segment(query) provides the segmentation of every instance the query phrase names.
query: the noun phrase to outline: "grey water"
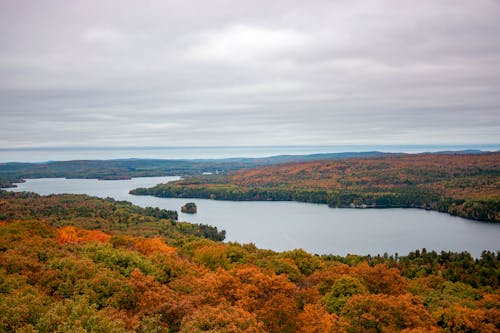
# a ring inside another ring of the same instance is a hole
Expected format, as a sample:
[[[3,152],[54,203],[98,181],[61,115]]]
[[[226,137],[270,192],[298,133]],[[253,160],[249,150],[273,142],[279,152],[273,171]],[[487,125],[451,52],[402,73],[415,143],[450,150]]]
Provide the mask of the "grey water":
[[[171,159],[209,159],[243,157],[266,157],[280,155],[302,155],[322,153],[377,151],[399,153],[414,153],[444,151],[471,150],[495,151],[500,149],[500,144],[480,144],[478,145],[335,145],[255,146],[222,146],[152,147],[40,147],[0,148],[0,162],[37,162],[94,159],[115,159],[138,158]]]
[[[226,241],[235,241],[241,243],[253,243],[261,248],[283,251],[300,248],[312,253],[347,255],[345,254],[373,255],[387,253],[404,255],[416,249],[455,251],[467,251],[478,258],[483,250],[500,251],[500,224],[495,224],[472,221],[442,213],[415,209],[342,209],[330,208],[325,205],[293,202],[242,202],[193,199],[160,198],[149,196],[135,196],[128,194],[129,190],[138,187],[150,187],[158,183],[163,183],[179,179],[178,177],[151,177],[126,180],[100,181],[93,179],[69,179],[59,178],[29,179],[10,191],[29,191],[41,194],[73,193],[86,194],[104,198],[111,197],[117,200],[126,200],[143,207],[150,206],[179,211],[179,220],[212,225],[227,231]],[[198,207],[198,213],[193,215],[180,213],[180,206],[189,201],[194,201]]]

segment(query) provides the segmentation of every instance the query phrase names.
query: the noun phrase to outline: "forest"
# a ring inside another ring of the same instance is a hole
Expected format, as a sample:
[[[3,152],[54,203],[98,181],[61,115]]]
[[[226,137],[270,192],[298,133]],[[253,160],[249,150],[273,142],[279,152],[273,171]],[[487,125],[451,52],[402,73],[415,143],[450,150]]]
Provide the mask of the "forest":
[[[0,220],[41,219],[50,226],[55,227],[76,226],[85,229],[111,231],[115,233],[125,233],[129,235],[152,236],[162,236],[171,239],[176,239],[184,235],[200,236],[221,242],[225,237],[225,230],[218,231],[216,227],[200,224],[192,224],[184,222],[178,222],[178,212],[174,211],[150,207],[142,208],[125,201],[117,201],[111,198],[102,199],[85,195],[69,194],[42,196],[29,192],[23,192],[17,193],[0,190]]]
[[[188,160],[138,159],[92,160],[51,161],[36,163],[24,163],[14,162],[0,163],[0,188],[16,187],[15,183],[21,182],[27,178],[84,178],[105,180],[126,179],[133,177],[178,176],[195,175],[204,173],[223,173],[228,171],[294,161],[304,161],[322,159],[332,159],[387,155],[387,153],[372,151],[370,152],[357,152],[329,153],[305,155],[286,155],[258,158],[197,159]]]
[[[407,255],[359,256],[313,255],[299,249],[279,253],[258,248],[252,244],[224,243],[224,231],[207,226],[178,222],[176,212],[151,208],[139,208],[128,203],[79,195],[61,195],[41,196],[31,193],[13,193],[0,191],[0,332],[255,332],[283,333],[304,332],[498,332],[500,328],[500,253],[483,252],[479,259],[467,253],[436,252],[419,249]]]
[[[421,249],[404,256],[357,256],[313,255],[299,249],[279,253],[258,248],[252,244],[222,243],[224,233],[210,227],[177,222],[175,212],[134,206],[128,203],[77,195],[40,196],[30,193],[11,193],[0,190],[0,332],[11,332],[305,332],[497,332],[500,328],[500,253],[484,252],[480,258],[472,258],[468,253],[432,252]]]
[[[388,156],[394,154],[375,151],[361,152],[326,153],[305,155],[285,155],[257,158],[194,159],[184,160],[174,159],[170,160],[158,159],[130,159],[51,161],[36,163],[24,163],[14,162],[0,163],[0,188],[16,187],[15,183],[28,178],[83,178],[107,180],[124,179],[135,177],[172,176],[181,176],[198,175],[204,173],[222,173],[247,168],[284,163],[328,159],[338,159],[380,156]],[[468,153],[481,154],[481,151],[467,150],[455,152],[455,154],[463,154]],[[442,154],[447,152],[438,152],[435,154]]]
[[[202,198],[221,200],[274,200],[297,201],[327,204],[332,207],[373,208],[393,208],[397,207],[418,208],[440,211],[470,219],[494,222],[500,222],[500,152],[480,154],[404,154],[396,155],[286,163],[239,170],[218,175],[192,176],[176,182],[161,184],[151,188],[138,188],[129,193],[137,195],[152,195],[161,197]]]

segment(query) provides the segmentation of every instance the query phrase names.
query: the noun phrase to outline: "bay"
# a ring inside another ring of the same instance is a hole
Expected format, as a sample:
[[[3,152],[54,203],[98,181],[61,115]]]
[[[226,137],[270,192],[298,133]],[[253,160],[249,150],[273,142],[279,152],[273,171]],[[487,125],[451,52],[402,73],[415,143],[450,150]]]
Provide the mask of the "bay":
[[[180,179],[178,177],[151,177],[126,180],[101,181],[93,179],[71,179],[57,178],[29,179],[10,191],[30,191],[44,195],[56,193],[75,193],[92,195],[104,198],[111,197],[117,200],[126,200],[143,207],[149,206],[179,211],[179,220],[212,225],[227,231],[226,241],[236,241],[242,243],[255,243],[258,247],[280,251],[301,248],[311,253],[344,255],[348,254],[373,255],[387,253],[404,255],[416,249],[455,251],[467,251],[477,258],[483,250],[500,251],[500,224],[496,224],[473,221],[436,212],[414,209],[344,209],[330,208],[325,205],[293,202],[243,202],[194,199],[160,198],[148,196],[135,196],[128,194],[129,190],[138,187],[150,187],[156,184]],[[181,213],[179,208],[188,201],[194,201],[198,207],[198,213],[193,215]]]

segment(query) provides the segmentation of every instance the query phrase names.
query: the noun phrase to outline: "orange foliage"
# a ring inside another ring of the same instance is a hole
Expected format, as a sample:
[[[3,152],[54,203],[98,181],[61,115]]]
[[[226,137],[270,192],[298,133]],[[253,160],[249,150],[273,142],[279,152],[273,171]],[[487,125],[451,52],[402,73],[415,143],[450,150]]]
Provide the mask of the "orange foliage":
[[[350,325],[347,332],[399,332],[404,329],[425,328],[429,330],[435,326],[434,321],[419,298],[413,295],[409,294],[397,296],[380,294],[376,295],[356,295],[350,298],[342,310],[342,316],[349,321]]]
[[[171,254],[176,252],[176,248],[166,245],[160,238],[157,237],[153,238],[136,238],[134,242],[134,248],[143,254],[147,255],[151,255],[157,253],[167,254]]]
[[[183,319],[180,332],[186,333],[197,332],[240,333],[263,333],[265,330],[262,323],[258,322],[254,315],[240,308],[230,306],[226,304],[222,304],[215,306],[205,306],[198,309]]]
[[[247,186],[271,186],[279,184],[287,184],[296,188],[307,187],[311,189],[347,189],[358,185],[369,184],[382,188],[400,187],[409,182],[412,183],[423,184],[427,182],[426,175],[431,175],[436,183],[444,179],[453,179],[456,175],[468,176],[481,169],[498,169],[500,162],[500,154],[494,154],[468,155],[422,154],[335,160],[303,162],[274,165],[247,170],[238,171],[229,177],[228,183]],[[500,184],[496,181],[479,182],[476,187],[456,187],[452,189],[460,193],[460,197],[470,197],[483,196],[487,194],[498,194]],[[451,189],[443,187],[442,189],[451,193]]]
[[[297,293],[297,287],[292,283],[283,275],[268,274],[254,266],[243,266],[236,270],[235,274],[242,284],[240,288],[236,290],[235,295],[238,300],[237,304],[247,311],[251,312],[256,314],[258,319],[264,322],[269,332],[283,332],[292,331],[295,326],[293,320],[298,314],[298,308],[295,300]]]
[[[62,227],[56,230],[56,239],[59,243],[63,244],[70,243],[76,243],[97,242],[104,243],[108,241],[111,237],[111,236],[101,231],[97,230],[87,230],[81,229],[71,226],[65,226],[67,227]]]
[[[427,327],[421,328],[423,327],[420,327],[416,328],[410,328],[401,330],[400,333],[441,333],[443,332],[442,329],[441,329],[437,327]]]
[[[323,294],[327,292],[331,287],[335,281],[342,276],[352,274],[353,269],[347,265],[343,264],[337,264],[339,265],[332,266],[324,270],[314,272],[314,273],[304,279],[303,284],[306,286],[317,286],[318,290]]]
[[[238,290],[242,289],[242,283],[232,272],[218,268],[216,272],[210,272],[205,274],[200,278],[196,280],[196,283],[199,288],[199,293],[204,296],[204,302],[211,304],[217,304],[221,302],[225,302],[233,306],[240,298]]]
[[[481,300],[479,302],[480,306],[489,309],[493,309],[500,310],[500,294],[485,294]]]
[[[136,269],[131,273],[130,282],[134,291],[137,296],[136,302],[139,318],[144,317],[159,316],[161,319],[160,326],[164,327],[173,328],[178,327],[185,316],[193,312],[197,304],[200,304],[200,297],[193,295],[185,295],[177,294],[165,284],[161,284],[156,281],[150,276],[144,275],[140,270]],[[168,327],[167,323],[171,324]]]
[[[39,220],[0,222],[0,288],[6,301],[0,302],[0,331],[26,331],[39,320],[61,301],[81,299],[86,310],[96,312],[114,322],[122,323],[127,330],[141,332],[242,332],[247,333],[384,332],[422,333],[427,332],[498,332],[500,325],[500,298],[497,286],[492,284],[483,290],[464,283],[453,283],[446,278],[441,261],[436,259],[436,273],[416,278],[401,276],[405,258],[371,266],[362,257],[344,258],[350,265],[340,263],[331,258],[316,258],[322,262],[318,265],[307,255],[290,251],[278,255],[279,263],[296,264],[307,274],[295,275],[294,271],[277,273],[273,269],[260,267],[252,263],[261,262],[273,263],[278,254],[250,246],[195,240],[179,241],[179,253],[185,255],[172,255],[177,249],[164,243],[161,239],[116,235],[110,241],[110,236],[102,232],[71,227],[54,228]],[[38,297],[40,305],[24,318],[4,315],[11,308],[10,314],[23,313],[30,302],[20,298],[20,291],[29,287],[31,298]],[[493,281],[498,264],[498,256],[484,254],[485,258],[492,262],[475,271],[483,277],[494,276],[489,281]],[[422,254],[411,263],[425,269],[427,264],[418,263],[425,258]],[[77,246],[86,242],[109,242],[109,245]],[[475,263],[464,256],[460,263]],[[70,247],[60,246],[67,243],[78,244]],[[10,320],[9,326],[2,326],[5,320]]]
[[[439,323],[446,328],[448,332],[474,332],[491,333],[498,332],[497,328],[500,327],[500,317],[496,316],[492,318],[488,317],[489,311],[482,309],[471,309],[458,305],[454,305],[447,308],[441,308],[433,314]],[[500,315],[500,312],[496,310],[496,315]]]
[[[329,314],[324,308],[317,304],[306,304],[303,311],[297,316],[298,324],[298,333],[312,333],[335,332],[341,333],[346,332],[345,330],[339,322],[339,317],[335,314]]]
[[[167,245],[159,237],[151,238],[147,238],[127,236],[121,236],[114,239],[113,246],[119,246],[128,245],[129,250],[130,249],[136,250],[145,255],[151,255],[156,253],[167,254],[171,254],[176,252],[176,248]],[[111,238],[111,236],[99,230],[88,230],[77,228],[73,226],[67,226],[56,229],[56,239],[60,244],[73,243],[81,243],[94,242],[107,243]]]
[[[81,231],[85,231],[80,238],[80,242],[97,242],[104,243],[108,242],[111,237],[111,236],[101,231],[97,230],[83,230]]]
[[[78,241],[78,237],[77,230],[76,228],[72,226],[67,226],[69,227],[64,227],[57,229],[56,234],[56,239],[59,243],[63,244],[70,243],[77,243]]]
[[[365,262],[364,262],[355,267],[354,274],[363,279],[369,288],[370,292],[378,294],[379,293],[394,295],[402,294],[407,292],[408,283],[406,279],[400,275],[400,272],[396,269],[392,268],[392,269],[383,264],[379,264],[372,267]]]

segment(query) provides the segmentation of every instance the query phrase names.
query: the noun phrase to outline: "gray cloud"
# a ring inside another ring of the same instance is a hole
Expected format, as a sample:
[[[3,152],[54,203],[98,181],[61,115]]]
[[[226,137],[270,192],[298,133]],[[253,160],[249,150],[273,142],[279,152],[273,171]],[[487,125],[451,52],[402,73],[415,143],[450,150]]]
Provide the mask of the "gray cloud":
[[[6,0],[0,2],[0,147],[30,146],[159,145],[400,144],[465,144],[498,143],[500,138],[500,3],[494,0],[417,2],[413,1],[226,1],[52,1]]]

